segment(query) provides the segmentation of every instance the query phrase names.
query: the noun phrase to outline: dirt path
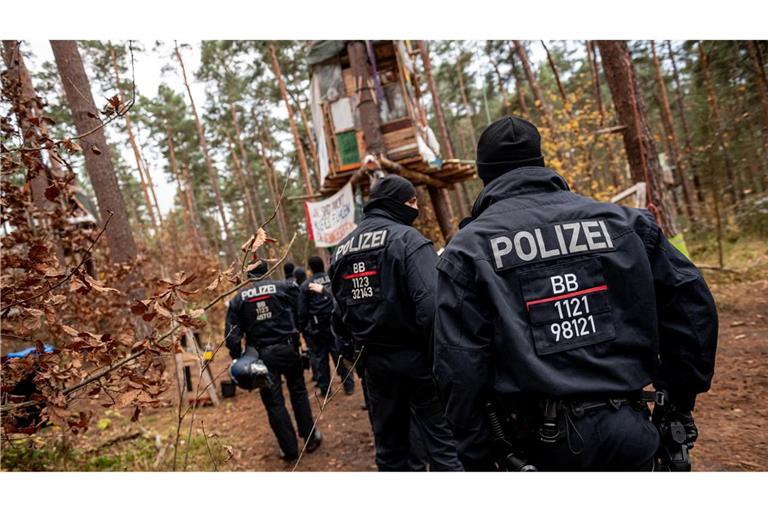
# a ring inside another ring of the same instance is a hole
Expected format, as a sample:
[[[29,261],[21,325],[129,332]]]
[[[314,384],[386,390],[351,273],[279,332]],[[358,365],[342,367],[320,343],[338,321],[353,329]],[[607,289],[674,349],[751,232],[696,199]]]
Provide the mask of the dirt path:
[[[729,282],[729,278],[714,276],[710,283],[717,300],[720,313],[720,338],[715,377],[711,392],[700,397],[694,414],[701,435],[692,453],[695,471],[739,470],[748,471],[768,470],[768,280],[759,275],[749,282]],[[232,457],[219,470],[274,471],[288,471],[293,467],[278,458],[276,441],[267,422],[266,414],[258,393],[238,390],[235,398],[224,400],[220,407],[201,407],[196,414],[195,429],[202,424],[208,434],[214,434],[220,443],[232,447]],[[367,412],[361,408],[363,397],[357,380],[355,392],[351,397],[340,392],[327,407],[318,425],[325,440],[316,452],[306,455],[298,469],[305,471],[375,471],[373,440]],[[175,427],[176,411],[171,406],[144,412],[140,424],[155,433],[162,433],[167,439]],[[127,422],[131,411],[127,411],[104,433],[92,427],[81,442],[100,444],[124,429],[135,429],[137,425]],[[218,375],[228,365],[228,357],[220,356],[213,364],[214,375]],[[312,384],[307,371],[307,387],[311,395],[319,392]],[[315,416],[319,408],[314,396],[311,400]]]
[[[701,435],[692,453],[695,469],[703,471],[738,470],[768,471],[768,279],[749,283],[711,285],[720,309],[720,333],[715,375],[711,391],[698,399],[695,417]]]
[[[695,417],[700,430],[700,438],[692,453],[695,469],[703,471],[738,470],[768,470],[768,281],[762,280],[756,282],[712,285],[720,310],[720,340],[715,377],[711,392],[699,397]],[[218,409],[206,408],[200,410],[197,416],[205,421],[206,428],[216,432],[234,448],[234,458],[226,466],[231,470],[284,471],[292,467],[277,458],[277,445],[267,423],[265,411],[257,394],[238,391],[237,396]],[[325,442],[318,451],[305,457],[300,466],[304,471],[375,471],[373,441],[366,411],[361,408],[362,395],[358,382],[353,396],[339,394],[327,408],[319,424]],[[316,390],[309,379],[307,385],[311,393]],[[317,403],[313,403],[313,411],[318,412]]]
[[[238,389],[234,398],[225,400],[225,404],[217,408],[206,407],[198,411],[197,416],[205,422],[206,428],[220,435],[223,443],[231,445],[234,449],[233,459],[225,466],[227,470],[272,471],[289,471],[293,466],[278,458],[278,445],[267,421],[266,412],[257,392],[247,392]],[[304,456],[298,468],[303,471],[375,471],[373,440],[367,411],[362,409],[363,395],[357,380],[354,395],[338,394],[326,407],[318,424],[319,429],[323,436],[323,445],[315,452]],[[307,371],[307,388],[312,396],[317,393],[317,398],[310,397],[315,418],[319,408],[319,391],[314,386]],[[289,397],[285,389],[285,400],[289,404]]]

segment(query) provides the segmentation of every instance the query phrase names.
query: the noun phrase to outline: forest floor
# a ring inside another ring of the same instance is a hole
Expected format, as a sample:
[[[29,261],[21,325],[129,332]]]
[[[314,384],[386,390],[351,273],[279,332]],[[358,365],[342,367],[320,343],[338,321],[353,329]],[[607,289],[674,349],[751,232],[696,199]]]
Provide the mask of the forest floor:
[[[728,266],[739,272],[704,271],[717,301],[720,315],[720,334],[715,377],[710,392],[699,397],[694,415],[701,434],[692,453],[694,469],[698,471],[767,471],[768,464],[768,244],[757,240],[738,247],[738,258],[728,258]],[[170,400],[167,407],[144,411],[138,423],[130,423],[130,411],[99,411],[91,429],[74,442],[68,443],[65,456],[53,448],[62,433],[46,429],[3,454],[2,469],[95,470],[169,470],[172,466],[172,441],[176,430],[177,413]],[[248,393],[238,389],[234,398],[224,400],[220,406],[197,408],[192,436],[188,437],[188,421],[183,423],[177,468],[182,469],[188,445],[190,454],[187,469],[210,470],[216,469],[230,471],[289,471],[293,466],[278,458],[276,441],[268,424],[265,411],[257,392]],[[373,439],[358,380],[352,396],[339,393],[326,407],[318,426],[324,437],[322,446],[314,453],[305,455],[299,467],[301,471],[375,471]],[[228,365],[228,358],[222,352],[213,363],[213,374],[217,375]],[[707,251],[693,252],[698,263],[710,263],[712,255]],[[307,372],[307,387],[311,395],[319,394]],[[319,398],[311,400],[315,415],[319,408]]]

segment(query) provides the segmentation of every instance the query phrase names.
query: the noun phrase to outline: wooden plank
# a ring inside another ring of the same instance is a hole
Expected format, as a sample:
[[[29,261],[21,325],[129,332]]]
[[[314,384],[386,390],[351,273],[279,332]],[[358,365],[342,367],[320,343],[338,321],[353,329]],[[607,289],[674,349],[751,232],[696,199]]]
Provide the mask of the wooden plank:
[[[395,120],[381,124],[381,130],[383,134],[387,134],[404,129],[413,128],[414,124],[413,120],[409,117],[406,117]]]

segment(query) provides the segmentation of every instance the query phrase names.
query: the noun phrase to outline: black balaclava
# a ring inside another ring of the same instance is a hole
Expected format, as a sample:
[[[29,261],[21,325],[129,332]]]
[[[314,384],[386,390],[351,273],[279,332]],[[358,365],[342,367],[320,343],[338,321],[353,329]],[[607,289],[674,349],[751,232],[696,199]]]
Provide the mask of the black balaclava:
[[[267,263],[262,260],[258,262],[256,266],[248,271],[247,273],[250,278],[254,278],[259,277],[263,275],[268,271],[268,267]]]
[[[321,273],[324,272],[324,262],[321,257],[317,256],[313,256],[308,259],[308,265],[313,274]]]
[[[405,202],[410,200],[416,196],[416,190],[412,183],[405,179],[397,175],[387,175],[376,183],[371,189],[368,201],[362,210],[366,213],[378,209],[384,211],[391,215],[395,220],[409,226],[413,224],[418,215],[418,209],[406,205]]]
[[[477,151],[477,171],[484,184],[488,185],[492,180],[512,170],[522,167],[534,166],[543,167],[544,161],[541,151],[541,139],[538,130],[532,123],[515,116],[507,116],[494,122],[483,131],[478,142]]]
[[[307,279],[307,275],[306,271],[304,267],[298,266],[294,268],[293,274],[295,281],[296,279],[296,284],[300,285]]]

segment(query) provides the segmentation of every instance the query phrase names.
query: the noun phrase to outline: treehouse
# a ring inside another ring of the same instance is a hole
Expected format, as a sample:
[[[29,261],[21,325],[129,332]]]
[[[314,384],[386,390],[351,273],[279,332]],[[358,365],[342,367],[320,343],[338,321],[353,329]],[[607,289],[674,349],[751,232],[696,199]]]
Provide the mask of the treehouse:
[[[409,43],[405,41],[331,41],[314,41],[309,51],[311,111],[321,177],[321,193],[327,195],[341,188],[363,164],[367,155],[376,156],[383,169],[403,175],[414,183],[443,188],[472,177],[475,172],[473,163],[456,160],[443,160],[440,156],[440,146],[428,123],[419,88],[419,78]]]

